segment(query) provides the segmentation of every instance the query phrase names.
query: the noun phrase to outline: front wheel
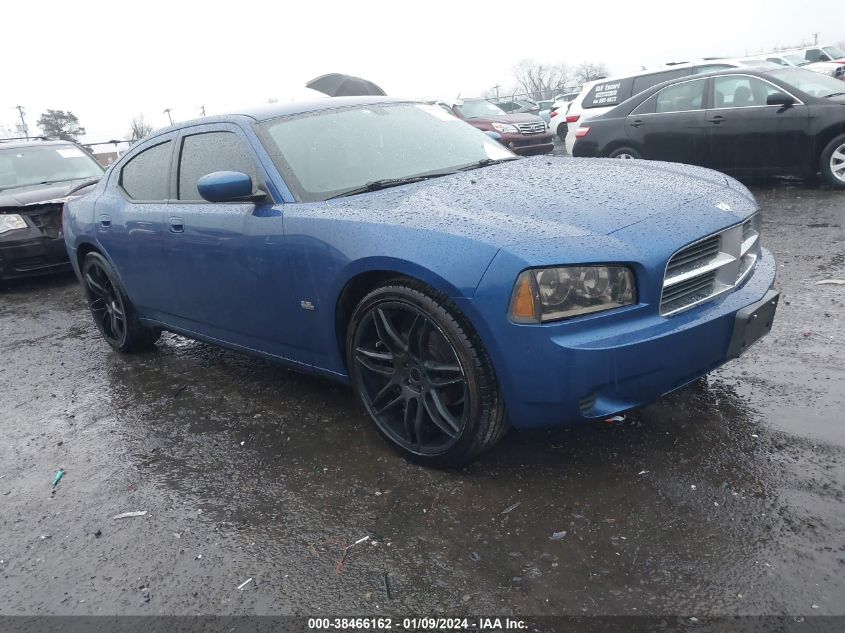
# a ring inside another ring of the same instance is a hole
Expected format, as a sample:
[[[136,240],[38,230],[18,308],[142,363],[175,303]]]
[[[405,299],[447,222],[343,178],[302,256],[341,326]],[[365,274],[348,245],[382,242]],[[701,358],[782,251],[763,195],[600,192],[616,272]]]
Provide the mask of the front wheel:
[[[821,155],[820,170],[826,181],[831,185],[838,188],[845,188],[845,133],[835,138],[826,146]]]
[[[607,156],[610,158],[627,160],[636,159],[640,159],[641,155],[637,151],[632,148],[628,147],[622,147],[614,150]]]
[[[417,283],[398,281],[376,289],[364,298],[353,312],[347,338],[347,359],[353,385],[380,434],[405,456],[422,464],[438,467],[459,467],[494,445],[506,430],[505,413],[491,364],[478,338],[465,318],[446,296]]]
[[[110,263],[100,253],[92,252],[86,255],[81,268],[83,285],[91,314],[99,331],[108,344],[116,350],[122,352],[133,352],[151,348],[160,336],[161,330],[143,326],[138,319],[135,309],[122,286],[118,277]]]

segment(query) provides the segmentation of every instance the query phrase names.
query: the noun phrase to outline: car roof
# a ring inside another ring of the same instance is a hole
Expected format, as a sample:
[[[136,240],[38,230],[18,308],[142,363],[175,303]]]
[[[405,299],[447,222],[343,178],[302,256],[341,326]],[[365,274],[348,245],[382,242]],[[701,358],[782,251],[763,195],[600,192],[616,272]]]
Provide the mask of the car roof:
[[[328,97],[316,99],[267,104],[263,105],[235,110],[226,114],[207,116],[202,118],[182,121],[158,130],[146,139],[190,126],[223,122],[230,122],[235,119],[247,117],[259,122],[281,117],[335,109],[345,107],[395,103],[418,103],[416,100],[382,96],[354,96],[352,97]]]

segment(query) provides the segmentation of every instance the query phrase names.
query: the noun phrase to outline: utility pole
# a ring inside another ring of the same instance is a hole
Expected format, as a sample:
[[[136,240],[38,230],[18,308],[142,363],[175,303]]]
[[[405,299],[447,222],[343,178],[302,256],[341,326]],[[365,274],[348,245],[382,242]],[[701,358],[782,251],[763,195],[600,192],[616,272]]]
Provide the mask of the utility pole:
[[[19,113],[25,138],[28,140],[28,129],[25,120],[25,111],[22,105],[18,105],[14,107],[19,111]]]
[[[493,87],[495,91],[496,99],[496,101],[499,101],[499,93],[500,85],[498,84]]]
[[[162,112],[167,114],[169,119],[170,125],[173,125],[173,122],[171,114],[171,108],[167,108]]]
[[[200,108],[201,112],[201,116],[204,117],[206,116],[205,106],[201,104]]]
[[[818,45],[818,39],[820,32],[815,32],[814,34],[813,32],[814,40],[814,46]]]

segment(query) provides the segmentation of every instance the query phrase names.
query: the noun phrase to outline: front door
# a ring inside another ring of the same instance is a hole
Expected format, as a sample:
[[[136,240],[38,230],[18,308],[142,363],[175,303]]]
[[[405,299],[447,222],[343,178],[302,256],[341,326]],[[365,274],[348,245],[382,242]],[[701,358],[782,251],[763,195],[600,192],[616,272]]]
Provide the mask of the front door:
[[[176,177],[177,198],[167,209],[164,220],[167,241],[166,264],[171,273],[170,283],[175,297],[172,308],[178,324],[186,329],[248,348],[259,348],[284,357],[290,357],[289,346],[301,337],[292,320],[295,314],[291,307],[293,293],[285,246],[282,211],[270,201],[255,204],[251,202],[212,203],[201,198],[196,183],[202,176],[219,171],[236,171],[249,174],[257,185],[263,185],[266,177],[249,144],[235,125],[209,125],[186,129],[180,139]]]
[[[713,168],[732,172],[770,172],[789,171],[802,168],[809,164],[812,145],[808,133],[809,116],[807,107],[799,103],[789,106],[767,105],[766,100],[769,95],[781,92],[778,87],[758,77],[743,75],[726,75],[713,78],[712,106],[707,112],[709,142]]]

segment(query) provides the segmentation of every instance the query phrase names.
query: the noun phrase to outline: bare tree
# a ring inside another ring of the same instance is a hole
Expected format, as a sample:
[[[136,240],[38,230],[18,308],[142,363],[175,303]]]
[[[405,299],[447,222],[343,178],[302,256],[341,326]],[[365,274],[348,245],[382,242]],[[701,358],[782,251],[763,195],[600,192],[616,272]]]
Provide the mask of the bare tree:
[[[134,141],[139,140],[153,131],[153,126],[145,121],[143,114],[140,114],[133,117],[130,121],[130,139]]]
[[[525,59],[518,62],[513,68],[513,74],[517,84],[516,90],[521,90],[530,98],[536,100],[551,99],[557,94],[564,91],[566,87],[571,81],[569,69],[565,63],[551,64],[544,64],[532,59]]]
[[[588,62],[584,62],[575,69],[574,77],[577,84],[581,87],[588,82],[593,81],[607,77],[609,73],[607,66],[603,63]]]

